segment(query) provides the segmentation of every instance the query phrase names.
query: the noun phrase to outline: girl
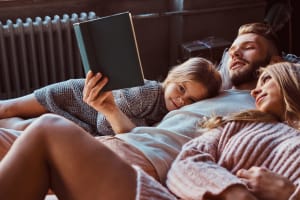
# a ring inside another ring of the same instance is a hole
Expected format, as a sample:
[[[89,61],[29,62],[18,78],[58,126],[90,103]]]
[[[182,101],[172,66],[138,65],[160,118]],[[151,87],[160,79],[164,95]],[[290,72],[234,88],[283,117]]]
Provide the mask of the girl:
[[[295,183],[300,177],[300,152],[298,147],[300,143],[298,125],[300,105],[298,99],[300,88],[299,84],[300,80],[299,65],[287,63],[280,63],[269,66],[261,75],[256,88],[252,93],[256,100],[257,111],[250,111],[245,114],[239,114],[223,119],[219,118],[206,123],[206,127],[218,126],[186,144],[182,151],[174,163],[168,175],[167,184],[173,193],[185,199],[226,199],[253,200],[257,198],[247,190],[245,183],[233,175],[241,169],[250,167],[254,165],[267,167],[277,173],[283,174]],[[7,155],[0,163],[0,199],[42,199],[50,187],[60,199],[105,199],[109,200],[120,199],[128,200],[137,199],[159,199],[172,200],[178,199],[164,187],[137,167],[130,165],[81,129],[65,119],[51,115],[45,115],[40,118],[30,125],[22,136],[18,138]],[[294,196],[297,190],[291,190]],[[158,144],[155,149],[162,148]],[[18,188],[18,192],[14,191]]]
[[[86,80],[82,79],[75,79],[55,84],[42,88],[27,96],[10,100],[0,102],[0,118],[18,117],[27,118],[36,117],[48,112],[54,113],[62,116],[76,123],[87,131],[94,135],[112,135],[116,133],[125,132],[136,126],[149,126],[160,121],[167,112],[206,98],[212,97],[218,93],[221,82],[220,76],[212,63],[204,58],[192,58],[173,68],[168,74],[163,83],[146,80],[144,86],[112,91],[113,92],[101,92],[102,87],[106,84],[108,78],[102,78],[101,73],[94,75],[88,72]],[[22,130],[32,121],[31,119],[23,121],[18,118],[12,118],[0,121],[0,127]],[[122,128],[119,125],[128,125]]]

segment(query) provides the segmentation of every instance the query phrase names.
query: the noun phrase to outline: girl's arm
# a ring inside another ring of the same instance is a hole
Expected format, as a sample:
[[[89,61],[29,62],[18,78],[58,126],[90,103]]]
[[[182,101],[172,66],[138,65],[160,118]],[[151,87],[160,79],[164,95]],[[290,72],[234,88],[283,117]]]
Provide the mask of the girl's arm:
[[[115,133],[124,133],[129,131],[137,126],[119,109],[119,108],[116,104],[113,96],[111,91],[105,92],[100,92],[104,86],[108,81],[107,77],[103,77],[99,72],[95,75],[90,71],[87,75],[83,92],[83,100],[89,105],[99,112],[103,114],[111,125]]]
[[[117,107],[119,106],[115,106],[112,110],[105,112],[102,111],[108,121],[112,127],[112,128],[116,134],[129,132],[131,130],[137,126]]]

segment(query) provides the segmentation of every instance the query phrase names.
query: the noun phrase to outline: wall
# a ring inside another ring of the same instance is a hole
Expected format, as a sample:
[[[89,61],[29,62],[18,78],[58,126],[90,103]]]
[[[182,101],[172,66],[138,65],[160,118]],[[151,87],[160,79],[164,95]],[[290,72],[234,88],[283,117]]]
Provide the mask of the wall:
[[[48,15],[52,16],[56,14],[61,15],[65,13],[70,14],[74,12],[90,11],[91,10],[95,11],[99,16],[103,16],[118,12],[130,10],[133,14],[136,33],[139,47],[146,78],[151,79],[160,79],[164,78],[170,66],[177,64],[181,43],[213,35],[231,41],[235,36],[238,26],[246,22],[261,21],[264,15],[265,1],[259,0],[211,0],[207,1],[203,0],[136,0],[108,0],[104,1],[88,0],[22,0],[11,0],[13,1],[0,2],[0,19],[4,24],[7,19],[23,18]]]
[[[211,36],[224,39],[231,42],[235,38],[238,27],[242,24],[257,21],[262,21],[263,19],[266,3],[260,0],[233,0],[229,1],[219,0],[200,1],[192,0],[184,0],[180,2],[181,6],[177,9],[183,13],[175,18],[172,27],[172,32],[176,32],[176,30],[181,30],[181,33],[177,33],[177,36],[173,37],[171,42],[173,45],[170,62],[175,63],[176,59],[180,56],[178,48],[181,43],[196,40],[202,39],[206,37]]]

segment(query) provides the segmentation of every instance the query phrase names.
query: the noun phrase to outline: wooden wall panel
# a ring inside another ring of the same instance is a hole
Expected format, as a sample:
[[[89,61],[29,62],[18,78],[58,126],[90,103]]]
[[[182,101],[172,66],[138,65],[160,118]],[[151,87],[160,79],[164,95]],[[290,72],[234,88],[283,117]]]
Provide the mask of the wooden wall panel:
[[[95,11],[98,16],[103,16],[124,11],[131,11],[135,17],[134,22],[142,61],[145,71],[146,78],[151,79],[164,78],[169,68],[176,63],[179,56],[180,46],[182,42],[193,40],[213,35],[230,40],[234,38],[239,25],[243,23],[259,19],[262,17],[264,6],[263,4],[255,9],[237,8],[248,3],[249,6],[265,1],[257,0],[211,0],[207,1],[201,0],[105,0],[26,0],[13,0],[6,2],[0,1],[0,21],[4,22],[8,19],[24,18],[28,17],[61,15],[67,12],[67,14],[91,11]],[[220,10],[214,10],[217,6]],[[232,9],[228,9],[231,5]]]

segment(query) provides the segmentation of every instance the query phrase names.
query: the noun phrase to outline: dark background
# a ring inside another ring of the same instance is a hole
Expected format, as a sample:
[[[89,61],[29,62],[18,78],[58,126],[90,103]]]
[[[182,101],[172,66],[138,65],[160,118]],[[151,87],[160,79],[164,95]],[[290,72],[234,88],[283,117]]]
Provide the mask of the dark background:
[[[99,16],[103,16],[124,11],[131,11],[134,16],[134,21],[139,48],[146,78],[151,79],[163,79],[170,66],[177,64],[181,57],[181,43],[202,39],[209,36],[220,38],[230,42],[235,38],[238,27],[244,23],[264,20],[266,15],[271,9],[274,4],[281,3],[288,6],[290,17],[286,20],[276,19],[274,22],[283,23],[283,27],[278,32],[285,52],[300,55],[299,36],[299,5],[299,1],[293,0],[196,0],[101,0],[39,0],[12,0],[8,1],[0,1],[0,20],[4,25],[7,19],[15,20],[18,18],[25,19],[29,17],[35,18],[37,16],[41,17],[84,12],[93,11]],[[272,16],[279,16],[277,12]]]

